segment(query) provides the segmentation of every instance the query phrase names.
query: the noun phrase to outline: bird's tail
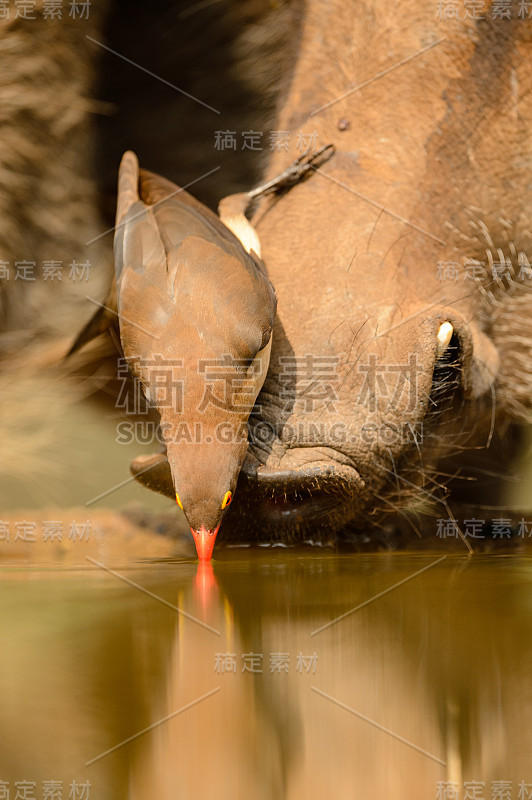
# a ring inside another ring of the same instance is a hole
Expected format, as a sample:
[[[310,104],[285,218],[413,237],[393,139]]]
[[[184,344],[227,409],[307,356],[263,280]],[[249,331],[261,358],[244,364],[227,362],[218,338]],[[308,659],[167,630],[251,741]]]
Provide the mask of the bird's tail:
[[[139,200],[139,166],[137,156],[131,151],[126,151],[123,155],[119,170],[118,183],[118,192],[116,222],[117,227],[122,222],[127,212],[132,205]]]

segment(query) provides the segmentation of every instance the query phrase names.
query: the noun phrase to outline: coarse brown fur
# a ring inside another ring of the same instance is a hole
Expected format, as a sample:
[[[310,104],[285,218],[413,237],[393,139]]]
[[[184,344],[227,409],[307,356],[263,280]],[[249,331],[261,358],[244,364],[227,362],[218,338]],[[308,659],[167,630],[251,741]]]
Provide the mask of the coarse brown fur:
[[[483,485],[482,472],[500,474],[499,486],[487,488],[494,503],[506,468],[500,454],[510,447],[512,421],[529,422],[532,392],[531,237],[532,96],[529,71],[531,20],[517,19],[518,3],[512,4],[512,19],[494,19],[488,6],[483,20],[439,20],[431,3],[422,7],[408,0],[392,5],[376,0],[364,3],[310,1],[303,4],[298,58],[278,120],[278,128],[317,132],[317,145],[333,142],[338,153],[312,180],[260,208],[254,220],[279,303],[270,370],[263,390],[260,420],[269,422],[273,432],[267,444],[256,440],[251,449],[258,462],[248,468],[242,482],[242,519],[256,529],[279,530],[297,538],[347,527],[362,530],[396,512],[415,521],[419,511],[452,518],[448,497],[453,478],[470,477],[469,498]],[[287,382],[282,362],[310,354],[340,358],[336,409],[304,409],[300,403],[306,376],[303,366],[293,381],[289,406],[278,401]],[[375,409],[362,400],[365,376],[360,370],[372,353],[381,369],[396,368],[415,352],[425,368],[416,386],[416,410],[389,401],[392,383],[388,373],[381,376],[383,391]],[[436,326],[448,318],[454,324],[456,359],[449,371],[433,357]],[[410,424],[423,432],[403,440],[361,442],[360,434],[369,419],[381,430]],[[350,440],[339,445],[318,438],[308,425],[320,418],[345,423]],[[319,475],[319,468],[340,462],[356,470],[363,483]],[[275,153],[267,175],[281,171],[296,153]],[[294,440],[290,433],[304,419],[308,430]],[[467,451],[479,454],[478,463],[468,471]],[[303,276],[305,288],[293,302],[294,286]],[[456,278],[440,274],[445,265],[453,265]],[[314,471],[313,486],[303,475]]]
[[[426,513],[452,519],[458,501],[496,503],[515,448],[514,427],[530,420],[532,327],[529,320],[532,254],[530,236],[531,97],[527,55],[530,48],[530,20],[517,19],[519,4],[513,3],[509,19],[496,19],[488,7],[482,19],[439,19],[433,6],[421,7],[409,0],[390,6],[380,0],[358,3],[309,0],[294,4],[292,38],[298,45],[297,56],[281,97],[276,128],[292,133],[290,149],[274,153],[265,179],[280,174],[301,151],[296,134],[316,135],[314,145],[335,144],[336,154],[313,179],[260,205],[254,220],[279,301],[269,373],[252,421],[250,455],[243,468],[237,499],[221,535],[277,537],[287,540],[334,537],[341,531],[363,531],[400,517],[418,531]],[[413,357],[415,370],[409,391],[394,394],[397,377]],[[447,320],[455,328],[446,353],[436,347],[436,331]],[[326,376],[332,381],[327,403],[312,394]],[[164,484],[164,468],[157,460],[158,480]],[[343,441],[332,436],[341,426]]]

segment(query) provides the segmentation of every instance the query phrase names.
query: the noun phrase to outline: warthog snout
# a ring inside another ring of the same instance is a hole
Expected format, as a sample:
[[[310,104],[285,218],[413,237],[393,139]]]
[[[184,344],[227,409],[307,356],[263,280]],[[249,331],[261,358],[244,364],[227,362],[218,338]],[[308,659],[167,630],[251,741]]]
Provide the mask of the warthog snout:
[[[241,471],[242,481],[252,485],[254,489],[263,489],[270,494],[279,492],[292,493],[311,493],[318,490],[326,492],[337,491],[352,493],[363,487],[364,483],[355,469],[345,464],[339,464],[318,460],[295,466],[285,466],[281,465],[277,468],[265,466],[249,455],[245,460]]]

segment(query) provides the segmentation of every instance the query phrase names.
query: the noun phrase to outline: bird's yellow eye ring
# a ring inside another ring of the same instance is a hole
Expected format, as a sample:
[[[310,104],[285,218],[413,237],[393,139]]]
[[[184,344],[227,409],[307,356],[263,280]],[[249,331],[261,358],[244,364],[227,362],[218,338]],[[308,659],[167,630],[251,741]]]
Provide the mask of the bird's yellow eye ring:
[[[224,496],[221,506],[222,509],[224,509],[231,503],[232,499],[232,493],[231,491],[227,491]]]
[[[176,492],[176,501],[179,507],[183,510],[183,506],[180,498],[178,494]]]

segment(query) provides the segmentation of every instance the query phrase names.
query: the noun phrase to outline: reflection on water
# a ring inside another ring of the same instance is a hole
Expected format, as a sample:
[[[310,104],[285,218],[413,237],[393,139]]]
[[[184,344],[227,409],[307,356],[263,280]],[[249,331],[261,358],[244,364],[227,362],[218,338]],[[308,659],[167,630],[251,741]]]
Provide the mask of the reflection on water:
[[[1,779],[15,798],[17,781],[35,782],[33,798],[43,798],[45,782],[61,781],[66,799],[73,783],[91,785],[86,797],[141,800],[187,798],[395,798],[491,797],[498,783],[507,792],[496,797],[532,797],[532,673],[532,566],[529,557],[412,555],[338,555],[324,552],[225,550],[216,561],[199,569],[194,561],[148,563],[115,570],[129,582],[95,567],[81,570],[2,569],[0,591],[3,648],[0,663]],[[470,793],[474,781],[485,786]]]

